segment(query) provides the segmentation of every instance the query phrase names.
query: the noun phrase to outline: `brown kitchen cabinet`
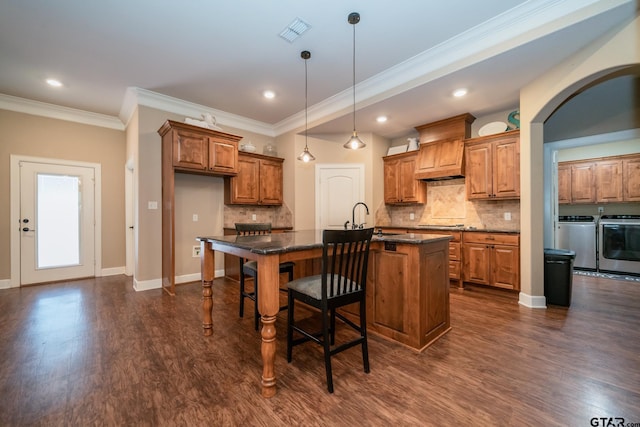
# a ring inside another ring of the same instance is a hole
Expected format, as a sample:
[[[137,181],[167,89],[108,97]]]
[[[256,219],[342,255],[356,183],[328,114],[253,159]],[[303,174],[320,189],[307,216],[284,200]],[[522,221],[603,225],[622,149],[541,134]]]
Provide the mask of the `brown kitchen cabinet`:
[[[171,295],[175,295],[175,173],[185,173],[215,176],[229,176],[237,173],[237,144],[243,137],[174,121],[167,120],[158,131],[161,137],[162,145],[162,288]]]
[[[472,200],[518,199],[520,195],[520,151],[519,130],[465,140],[465,177],[467,199]]]
[[[166,153],[171,155],[173,168],[178,171],[209,174],[218,176],[233,175],[237,174],[237,164],[238,142],[241,137],[209,129],[172,121],[167,121],[158,132],[167,140],[167,144],[171,143],[171,150]]]
[[[558,184],[558,204],[567,204],[571,203],[571,166],[564,164],[558,164],[557,178]]]
[[[596,203],[619,202],[623,202],[623,174],[622,172],[623,160],[610,160],[608,161],[599,161],[595,163],[596,199]]]
[[[426,183],[415,179],[415,170],[416,166],[417,152],[409,152],[383,157],[384,167],[384,199],[386,204],[422,204],[426,202]]]
[[[519,247],[519,235],[497,233],[475,232],[463,232],[462,254],[463,262],[463,281],[507,289],[520,290]]]
[[[636,202],[640,201],[640,155],[634,155],[623,159],[623,200],[627,202]]]
[[[577,204],[586,203],[596,203],[596,185],[595,162],[582,162],[571,165],[571,203]]]
[[[451,284],[459,287],[463,287],[463,283],[461,279],[461,265],[462,255],[461,251],[462,231],[448,231],[436,229],[420,228],[422,229],[410,229],[406,231],[410,233],[435,234],[452,236],[452,238],[449,242],[449,276]]]
[[[640,201],[640,154],[627,155],[562,162],[558,163],[558,203],[563,204],[585,204],[635,202]]]
[[[283,163],[284,159],[252,153],[246,153],[240,152],[238,156],[238,175],[225,179],[224,194],[225,204],[232,205],[253,205],[272,206],[283,205]]]
[[[388,247],[383,243],[373,242],[369,259],[367,287],[367,322],[369,330],[397,341],[417,350],[422,350],[450,329],[449,288],[447,255],[448,247],[446,241],[437,241],[422,245],[398,244]]]

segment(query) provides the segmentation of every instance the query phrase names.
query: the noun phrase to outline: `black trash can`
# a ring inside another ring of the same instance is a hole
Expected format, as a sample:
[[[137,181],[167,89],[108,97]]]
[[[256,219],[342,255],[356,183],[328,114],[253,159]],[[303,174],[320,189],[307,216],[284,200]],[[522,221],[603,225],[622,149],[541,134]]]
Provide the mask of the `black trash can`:
[[[544,251],[544,291],[546,299],[546,303],[549,304],[569,307],[571,302],[572,286],[573,264],[575,257],[575,252],[570,250],[560,249],[552,249],[546,248]]]

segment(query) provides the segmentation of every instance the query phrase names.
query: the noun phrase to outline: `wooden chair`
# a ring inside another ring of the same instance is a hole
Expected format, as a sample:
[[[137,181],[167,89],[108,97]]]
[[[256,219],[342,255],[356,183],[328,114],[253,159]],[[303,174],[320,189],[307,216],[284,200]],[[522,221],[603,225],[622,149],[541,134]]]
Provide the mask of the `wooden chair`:
[[[244,299],[248,298],[254,301],[254,324],[255,330],[258,330],[259,325],[258,298],[257,261],[248,261],[240,257],[240,295],[239,316],[243,318],[244,312]],[[271,234],[271,223],[236,223],[235,227],[238,235],[260,235]],[[285,262],[280,264],[279,269],[279,273],[288,273],[288,280],[293,281],[293,270],[295,263],[291,262]],[[253,291],[250,292],[245,290],[245,274],[250,276],[254,279]],[[288,306],[282,306],[279,310],[284,310]]]
[[[313,341],[323,346],[325,363],[327,387],[329,392],[333,394],[333,386],[331,362],[331,356],[357,345],[361,346],[365,374],[370,372],[368,355],[366,321],[366,285],[369,249],[374,228],[354,230],[323,230],[322,274],[300,278],[288,283],[288,311],[287,346],[287,360],[291,363],[293,346],[309,341]],[[322,330],[318,332],[310,332],[296,325],[294,321],[294,304],[297,299],[321,311]],[[359,333],[357,338],[335,346],[335,320],[336,316]],[[336,312],[336,308],[359,302],[360,326]],[[294,331],[302,334],[302,338],[293,339]]]

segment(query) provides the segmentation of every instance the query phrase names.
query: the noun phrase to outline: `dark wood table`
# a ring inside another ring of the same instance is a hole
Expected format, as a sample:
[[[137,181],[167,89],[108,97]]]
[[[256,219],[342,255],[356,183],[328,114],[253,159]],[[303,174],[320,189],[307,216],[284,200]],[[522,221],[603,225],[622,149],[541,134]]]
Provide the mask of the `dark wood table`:
[[[273,397],[276,392],[276,378],[274,370],[274,364],[276,349],[276,331],[275,326],[276,316],[279,310],[279,263],[287,261],[298,261],[322,257],[322,230],[305,230],[292,232],[276,233],[268,235],[197,237],[201,245],[201,267],[203,294],[202,310],[204,335],[209,336],[213,335],[212,307],[212,286],[215,271],[214,256],[215,251],[238,256],[246,259],[258,261],[258,289],[259,295],[258,310],[261,315],[261,353],[263,361],[263,371],[261,379],[262,397]],[[440,242],[443,255],[444,268],[447,269],[448,255],[447,243],[450,237],[414,234],[400,234],[391,236],[373,236],[372,249],[387,243],[394,243],[416,245],[426,245],[436,241]],[[442,280],[448,291],[448,269]],[[446,330],[448,330],[448,297],[446,303]]]

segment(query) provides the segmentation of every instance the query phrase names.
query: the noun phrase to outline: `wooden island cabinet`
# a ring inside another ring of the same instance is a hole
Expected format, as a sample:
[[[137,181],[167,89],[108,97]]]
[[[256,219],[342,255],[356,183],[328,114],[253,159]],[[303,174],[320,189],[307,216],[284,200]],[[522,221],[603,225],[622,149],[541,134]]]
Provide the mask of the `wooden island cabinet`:
[[[449,295],[449,285],[448,236],[425,235],[440,239],[421,246],[409,244],[393,244],[383,243],[373,246],[369,266],[370,277],[367,283],[367,315],[369,329],[417,350],[422,350],[450,330]]]

